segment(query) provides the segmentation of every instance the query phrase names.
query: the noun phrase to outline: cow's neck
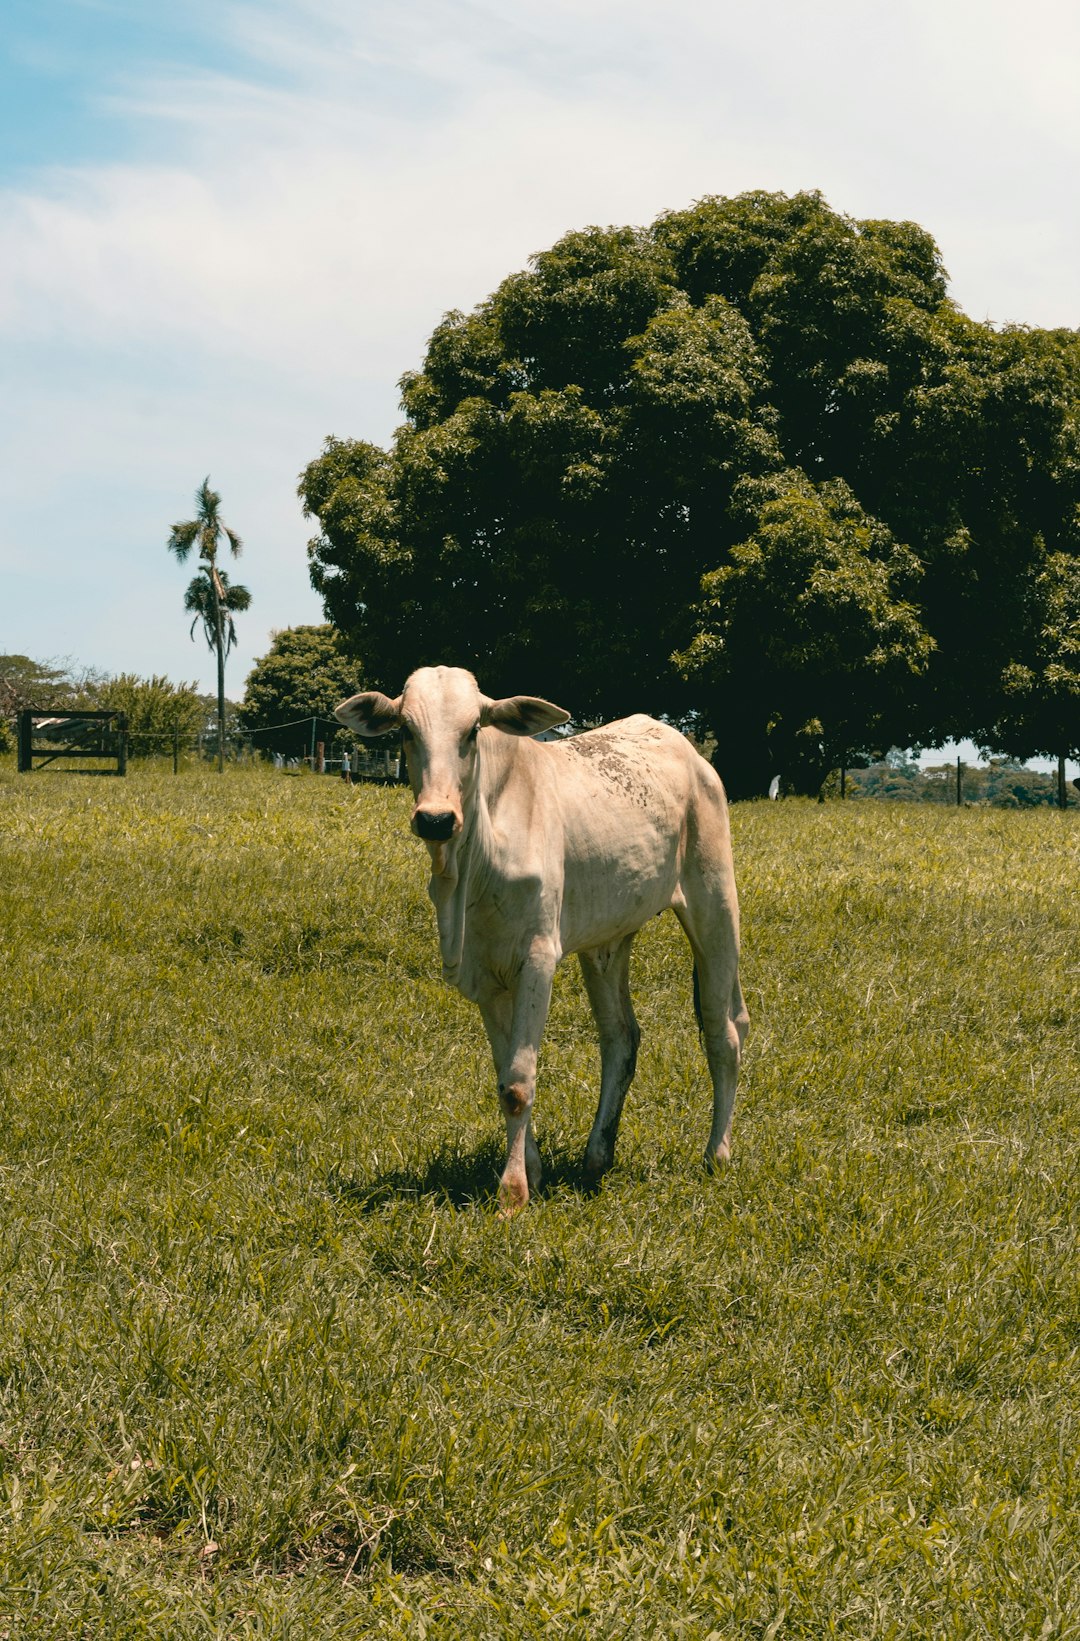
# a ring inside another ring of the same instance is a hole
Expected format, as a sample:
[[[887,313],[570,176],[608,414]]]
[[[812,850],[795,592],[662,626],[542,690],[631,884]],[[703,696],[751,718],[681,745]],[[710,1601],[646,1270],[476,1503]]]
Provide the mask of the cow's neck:
[[[483,880],[485,862],[491,858],[492,838],[491,812],[506,781],[520,742],[496,730],[481,731],[476,785],[470,802],[464,806],[463,832],[449,844],[428,844],[433,867],[428,890],[436,912],[444,981],[456,986],[461,976],[470,890]]]

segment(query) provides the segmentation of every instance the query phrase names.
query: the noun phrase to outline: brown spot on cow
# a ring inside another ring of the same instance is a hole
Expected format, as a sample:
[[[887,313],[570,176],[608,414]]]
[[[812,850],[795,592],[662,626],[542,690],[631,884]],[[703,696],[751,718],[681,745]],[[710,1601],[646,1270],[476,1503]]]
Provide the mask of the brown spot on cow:
[[[591,731],[579,736],[566,739],[561,744],[593,762],[596,772],[609,786],[619,791],[629,801],[642,808],[648,806],[648,793],[641,779],[640,772],[626,757],[623,750],[614,737],[604,731]]]
[[[527,1110],[531,1102],[526,1088],[517,1084],[499,1086],[499,1098],[500,1104],[506,1116],[514,1118],[522,1116]]]
[[[586,757],[599,757],[611,748],[611,738],[599,731],[591,731],[581,735],[565,738],[561,744],[569,750]]]

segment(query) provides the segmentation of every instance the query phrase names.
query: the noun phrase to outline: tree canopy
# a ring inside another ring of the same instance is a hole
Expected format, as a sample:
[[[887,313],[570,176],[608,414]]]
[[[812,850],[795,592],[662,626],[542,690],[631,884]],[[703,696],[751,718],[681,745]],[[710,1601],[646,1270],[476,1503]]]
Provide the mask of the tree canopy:
[[[259,748],[293,754],[305,743],[306,721],[314,717],[323,721],[318,735],[330,733],[345,740],[349,733],[335,723],[333,710],[343,699],[364,687],[360,670],[348,654],[339,633],[330,624],[302,625],[274,632],[269,652],[257,661],[248,676],[239,718],[243,731],[256,735]]]
[[[16,712],[28,708],[47,709],[59,703],[65,703],[71,694],[72,684],[70,669],[53,661],[38,661],[21,654],[0,654],[0,753],[12,750],[15,745],[13,726]]]
[[[198,731],[204,716],[204,708],[195,683],[175,683],[158,674],[145,679],[129,672],[104,679],[86,698],[98,707],[122,711],[127,715],[129,756],[167,755],[174,735],[179,737],[180,744],[186,746]]]
[[[0,654],[0,715],[9,715],[25,708],[46,709],[58,703],[67,703],[76,687],[70,664],[59,664],[56,660],[40,661],[21,654]]]
[[[917,224],[846,218],[817,195],[751,193],[664,214],[649,228],[591,228],[567,234],[468,314],[449,312],[432,335],[422,369],[401,378],[404,419],[390,449],[333,437],[302,475],[300,494],[322,529],[309,548],[312,582],[374,681],[395,688],[415,664],[444,661],[471,666],[492,694],[535,688],[585,719],[642,709],[699,721],[717,736],[719,767],[734,795],[762,791],[773,771],[807,791],[842,754],[966,735],[1017,754],[1073,751],[1080,741],[1080,334],[975,323],[950,302],[938,247]]]

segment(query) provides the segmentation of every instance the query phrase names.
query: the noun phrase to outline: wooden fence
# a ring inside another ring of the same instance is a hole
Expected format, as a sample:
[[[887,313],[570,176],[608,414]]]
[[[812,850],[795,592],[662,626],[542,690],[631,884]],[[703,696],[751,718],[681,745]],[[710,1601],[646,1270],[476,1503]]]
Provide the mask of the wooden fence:
[[[93,759],[98,763],[116,764],[114,769],[83,769],[82,773],[114,773],[120,776],[126,775],[128,722],[126,713],[109,710],[90,710],[65,713],[22,709],[17,714],[18,771],[22,773],[44,768],[58,760]]]

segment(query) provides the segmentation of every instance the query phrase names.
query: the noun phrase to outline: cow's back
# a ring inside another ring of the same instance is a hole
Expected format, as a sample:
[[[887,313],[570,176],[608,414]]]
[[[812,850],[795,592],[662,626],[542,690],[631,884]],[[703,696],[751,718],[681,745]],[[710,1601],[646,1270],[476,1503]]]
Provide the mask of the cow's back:
[[[532,745],[530,759],[550,847],[559,851],[563,878],[562,943],[564,952],[604,944],[630,931],[680,899],[680,879],[687,850],[704,834],[711,848],[730,861],[725,801],[720,779],[680,733],[648,716],[637,715],[558,742]],[[729,875],[718,861],[724,880]]]

